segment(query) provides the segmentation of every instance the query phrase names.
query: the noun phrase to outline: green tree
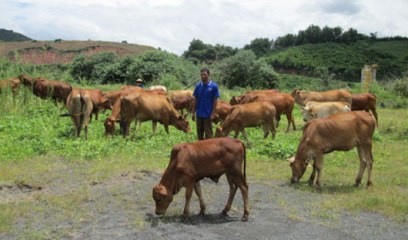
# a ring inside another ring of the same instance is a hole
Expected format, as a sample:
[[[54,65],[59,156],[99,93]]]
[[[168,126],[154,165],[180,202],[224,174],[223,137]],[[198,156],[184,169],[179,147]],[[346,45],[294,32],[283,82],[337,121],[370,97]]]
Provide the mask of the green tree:
[[[219,74],[220,82],[229,88],[236,87],[269,88],[276,88],[278,79],[278,74],[262,59],[257,60],[256,55],[250,50],[241,50],[235,55],[225,59],[219,64],[217,71]]]
[[[273,44],[273,40],[269,40],[268,38],[257,38],[253,40],[252,40],[250,44],[245,45],[244,48],[246,50],[252,50],[258,58],[267,54],[271,52]]]

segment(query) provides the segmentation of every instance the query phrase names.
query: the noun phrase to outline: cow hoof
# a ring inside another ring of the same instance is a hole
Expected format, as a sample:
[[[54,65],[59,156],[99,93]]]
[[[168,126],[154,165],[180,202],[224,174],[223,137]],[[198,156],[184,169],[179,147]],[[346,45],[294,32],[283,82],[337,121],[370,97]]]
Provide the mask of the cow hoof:
[[[224,211],[224,209],[221,213],[222,216],[227,217],[228,217],[228,215],[227,211]]]
[[[248,221],[248,216],[246,216],[244,215],[241,219],[241,221],[245,222]]]

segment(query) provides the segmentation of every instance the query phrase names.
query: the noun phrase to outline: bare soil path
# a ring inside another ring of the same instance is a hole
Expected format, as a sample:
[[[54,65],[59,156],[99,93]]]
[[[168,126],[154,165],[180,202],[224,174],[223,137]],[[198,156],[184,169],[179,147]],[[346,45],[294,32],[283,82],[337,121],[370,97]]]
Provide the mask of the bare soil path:
[[[23,219],[18,219],[12,230],[6,234],[0,232],[0,239],[127,239],[159,240],[164,239],[231,239],[356,239],[360,240],[387,239],[408,239],[408,226],[391,220],[378,214],[370,213],[333,212],[327,215],[319,215],[318,209],[311,208],[309,202],[318,201],[322,196],[318,193],[306,193],[293,188],[286,182],[263,182],[253,179],[249,179],[251,211],[248,222],[241,222],[242,211],[242,197],[238,190],[229,217],[223,217],[219,214],[227,200],[228,187],[224,176],[217,184],[205,179],[201,182],[207,207],[206,216],[198,216],[199,208],[197,197],[193,196],[191,208],[192,216],[186,219],[181,216],[184,203],[184,189],[176,196],[165,216],[159,217],[154,214],[154,202],[151,196],[152,187],[157,184],[161,176],[158,172],[136,172],[123,174],[107,181],[86,183],[72,179],[72,182],[61,182],[48,186],[37,187],[21,186],[1,186],[0,191],[0,202],[11,202],[24,198],[33,198],[38,200],[38,205],[45,209],[41,214],[37,213]],[[61,196],[68,194],[78,187],[88,187],[88,195],[80,197],[81,201],[72,203],[72,212],[63,212],[54,206],[46,207],[47,202],[42,201],[41,194],[53,194]]]

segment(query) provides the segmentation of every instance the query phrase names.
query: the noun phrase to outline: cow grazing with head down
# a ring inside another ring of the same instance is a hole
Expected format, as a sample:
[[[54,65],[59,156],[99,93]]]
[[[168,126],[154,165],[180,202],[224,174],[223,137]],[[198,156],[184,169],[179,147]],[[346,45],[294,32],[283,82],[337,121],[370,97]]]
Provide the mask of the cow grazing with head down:
[[[184,132],[190,132],[191,130],[188,122],[185,117],[178,113],[167,96],[148,93],[144,92],[142,92],[135,94],[130,94],[121,98],[120,115],[121,126],[124,128],[124,136],[128,135],[130,124],[133,120],[138,120],[142,122],[147,121],[153,121],[153,132],[155,134],[157,122],[159,122],[163,124],[167,133],[169,133],[168,126],[171,125]]]
[[[23,85],[32,88],[33,94],[41,98],[45,99],[50,97],[57,102],[61,102],[65,104],[68,97],[73,87],[69,84],[64,82],[53,80],[48,80],[41,78],[32,78],[24,74],[23,74],[18,77]]]
[[[255,102],[251,103],[234,105],[229,112],[224,122],[216,130],[216,137],[227,136],[229,135],[230,131],[235,131],[234,137],[237,138],[240,131],[247,141],[248,139],[247,134],[244,128],[263,126],[264,138],[265,138],[271,133],[273,139],[276,133],[274,121],[276,113],[276,110],[273,104],[266,102]]]
[[[360,160],[360,168],[354,185],[358,187],[361,182],[364,171],[367,168],[368,175],[367,186],[372,186],[371,176],[371,172],[373,164],[372,149],[372,139],[375,128],[375,120],[370,113],[362,111],[352,111],[350,112],[338,113],[325,118],[315,119],[307,123],[304,128],[302,138],[298,146],[295,157],[290,159],[291,163],[292,173],[291,183],[297,183],[303,175],[307,167],[308,163],[313,161],[313,171],[309,180],[309,185],[313,184],[320,187],[321,183],[320,179],[323,166],[323,158],[324,154],[334,151],[347,151],[357,147],[358,153]]]
[[[374,94],[366,93],[361,93],[357,94],[352,94],[352,98],[351,109],[353,111],[363,110],[368,112],[371,111],[371,112],[374,116],[376,120],[376,122],[378,127],[378,115],[376,111],[376,97]]]
[[[348,91],[343,89],[324,91],[323,92],[307,91],[295,89],[296,90],[293,90],[291,94],[297,104],[301,106],[305,106],[306,103],[310,101],[324,102],[333,101],[342,101],[351,104],[352,98],[351,93]]]
[[[168,207],[173,200],[173,196],[179,192],[182,187],[186,187],[186,200],[183,215],[188,217],[191,196],[194,189],[199,199],[200,205],[200,214],[205,214],[205,206],[199,181],[206,177],[216,182],[225,173],[230,188],[228,200],[226,205],[222,212],[225,216],[230,209],[237,189],[239,188],[243,197],[244,213],[241,220],[247,222],[249,213],[248,192],[248,185],[246,179],[246,158],[245,147],[243,143],[237,139],[225,138],[213,138],[190,143],[183,143],[174,146],[171,152],[171,159],[158,185],[153,188],[153,197],[156,206],[155,213],[161,215],[165,213]]]
[[[302,115],[305,122],[315,118],[323,118],[336,113],[343,112],[347,112],[351,111],[351,107],[349,103],[345,102],[322,102],[310,101],[306,103],[306,104],[301,110]]]

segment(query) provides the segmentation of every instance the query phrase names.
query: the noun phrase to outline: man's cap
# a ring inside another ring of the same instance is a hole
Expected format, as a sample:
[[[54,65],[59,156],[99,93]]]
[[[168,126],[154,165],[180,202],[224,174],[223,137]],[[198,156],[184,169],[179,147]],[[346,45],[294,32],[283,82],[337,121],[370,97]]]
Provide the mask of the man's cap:
[[[140,82],[143,83],[143,80],[141,79],[137,79],[136,82]]]

